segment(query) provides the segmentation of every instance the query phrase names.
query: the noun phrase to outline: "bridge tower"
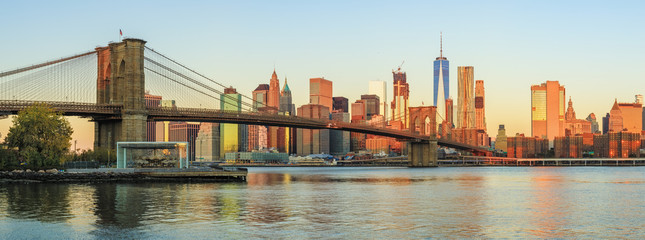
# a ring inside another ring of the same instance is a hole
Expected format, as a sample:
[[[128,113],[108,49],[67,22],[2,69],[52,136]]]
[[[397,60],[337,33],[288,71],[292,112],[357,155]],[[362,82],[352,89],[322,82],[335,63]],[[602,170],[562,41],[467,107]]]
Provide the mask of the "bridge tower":
[[[408,143],[408,151],[409,167],[437,167],[437,149],[438,147],[436,133],[436,106],[422,106],[418,107],[409,107],[408,110],[411,121],[409,131],[416,132],[422,135],[426,135],[430,137],[428,140],[424,140],[412,141]]]
[[[106,47],[96,47],[98,58],[97,97],[97,104],[114,104],[123,106],[120,119],[99,118],[95,118],[95,147],[102,147],[113,149],[116,147],[116,142],[125,141],[146,141],[146,128],[147,114],[145,102],[144,49],[146,41],[138,39],[125,39],[121,42],[111,43]]]

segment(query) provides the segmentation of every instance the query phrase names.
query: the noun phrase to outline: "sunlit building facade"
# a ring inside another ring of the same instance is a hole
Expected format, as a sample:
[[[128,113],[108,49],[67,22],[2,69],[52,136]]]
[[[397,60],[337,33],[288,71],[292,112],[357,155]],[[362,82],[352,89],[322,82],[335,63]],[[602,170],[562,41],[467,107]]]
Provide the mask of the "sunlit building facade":
[[[480,129],[486,131],[485,105],[485,98],[484,81],[482,80],[477,80],[475,83],[475,127],[476,129]]]
[[[310,78],[310,104],[317,104],[325,106],[329,110],[333,110],[333,86],[332,81],[322,78]]]
[[[244,150],[240,150],[241,146],[240,141],[244,141],[243,140],[240,133],[246,134],[246,130],[245,132],[239,124],[222,123],[220,126],[220,159],[223,159],[226,152],[233,152],[246,151]],[[235,88],[226,88],[224,92],[220,97],[220,110],[241,111],[242,109],[241,102],[242,104],[241,94],[237,93]]]
[[[401,71],[400,72],[400,67],[397,71],[393,71],[393,100],[390,106],[391,111],[391,115],[390,119],[393,121],[399,121],[406,130],[409,126],[408,112],[409,102],[409,86],[407,80],[406,73]]]
[[[457,72],[458,70],[458,97],[456,127],[468,129],[475,128],[475,111],[474,78],[474,67],[470,66],[459,66]]]
[[[558,81],[545,81],[547,82],[540,85],[535,85],[531,86],[531,122],[532,136],[550,140],[551,141],[558,136],[564,136],[565,131],[564,119],[565,121],[565,89],[563,85],[560,85]]]

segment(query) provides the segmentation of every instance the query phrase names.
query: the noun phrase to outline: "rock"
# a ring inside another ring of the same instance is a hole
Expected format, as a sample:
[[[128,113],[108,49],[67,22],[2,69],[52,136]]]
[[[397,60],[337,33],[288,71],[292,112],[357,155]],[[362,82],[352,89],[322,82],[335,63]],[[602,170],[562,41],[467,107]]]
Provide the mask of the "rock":
[[[58,170],[54,168],[55,169],[50,169],[45,172],[49,173],[58,173]]]
[[[25,170],[26,173],[29,173],[33,171],[30,169]]]
[[[23,171],[24,170],[20,170],[16,169],[17,170],[13,170],[12,172],[17,173],[22,173]]]
[[[39,170],[38,173],[44,173],[46,171],[42,170]]]

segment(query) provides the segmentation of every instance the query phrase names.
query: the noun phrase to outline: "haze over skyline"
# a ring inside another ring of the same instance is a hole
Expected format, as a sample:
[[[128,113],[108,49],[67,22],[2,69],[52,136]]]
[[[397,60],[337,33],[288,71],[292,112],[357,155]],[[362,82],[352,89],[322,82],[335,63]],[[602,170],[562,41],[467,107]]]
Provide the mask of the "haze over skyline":
[[[645,33],[640,30],[645,18],[641,13],[645,4],[638,1],[623,1],[612,4],[598,1],[538,2],[497,1],[493,2],[463,1],[457,3],[440,1],[418,2],[365,1],[345,2],[341,1],[313,2],[288,1],[268,2],[198,2],[142,1],[86,2],[82,1],[58,3],[36,1],[32,2],[0,2],[0,29],[5,35],[0,41],[0,71],[6,71],[86,51],[118,40],[120,28],[125,36],[147,40],[148,46],[247,95],[260,83],[268,83],[274,66],[282,84],[287,76],[296,106],[308,103],[309,78],[324,77],[334,82],[334,96],[346,96],[352,102],[367,93],[369,80],[386,80],[389,94],[392,90],[392,70],[405,61],[402,70],[406,72],[410,86],[410,106],[432,105],[432,63],[439,54],[439,32],[443,32],[444,55],[450,62],[450,96],[456,101],[457,66],[474,66],[475,80],[484,80],[486,92],[486,121],[490,136],[494,138],[498,124],[505,124],[509,137],[517,132],[530,134],[530,86],[550,80],[557,80],[566,87],[566,96],[572,98],[579,119],[593,112],[599,119],[610,110],[615,98],[620,102],[633,102],[635,94],[645,94],[644,78]],[[80,149],[92,146],[93,124],[81,119],[73,122]],[[11,120],[0,120],[0,132],[4,137]],[[110,6],[120,6],[115,11]]]

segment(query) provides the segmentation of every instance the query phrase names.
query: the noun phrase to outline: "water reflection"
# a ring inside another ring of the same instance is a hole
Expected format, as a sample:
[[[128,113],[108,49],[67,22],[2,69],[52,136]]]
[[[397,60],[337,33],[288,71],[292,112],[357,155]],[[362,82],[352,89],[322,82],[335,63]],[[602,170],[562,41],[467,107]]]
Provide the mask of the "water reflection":
[[[115,238],[119,239],[194,238],[202,239],[217,238],[450,238],[605,238],[617,236],[642,239],[642,214],[645,210],[643,186],[645,176],[636,168],[466,168],[412,169],[401,168],[385,169],[330,169],[296,169],[251,169],[247,183],[211,183],[189,184],[156,183],[136,184],[0,184],[0,232],[9,234],[2,237],[24,237],[20,231],[27,229],[43,229],[26,237],[47,238],[47,232],[55,231],[62,238]]]

